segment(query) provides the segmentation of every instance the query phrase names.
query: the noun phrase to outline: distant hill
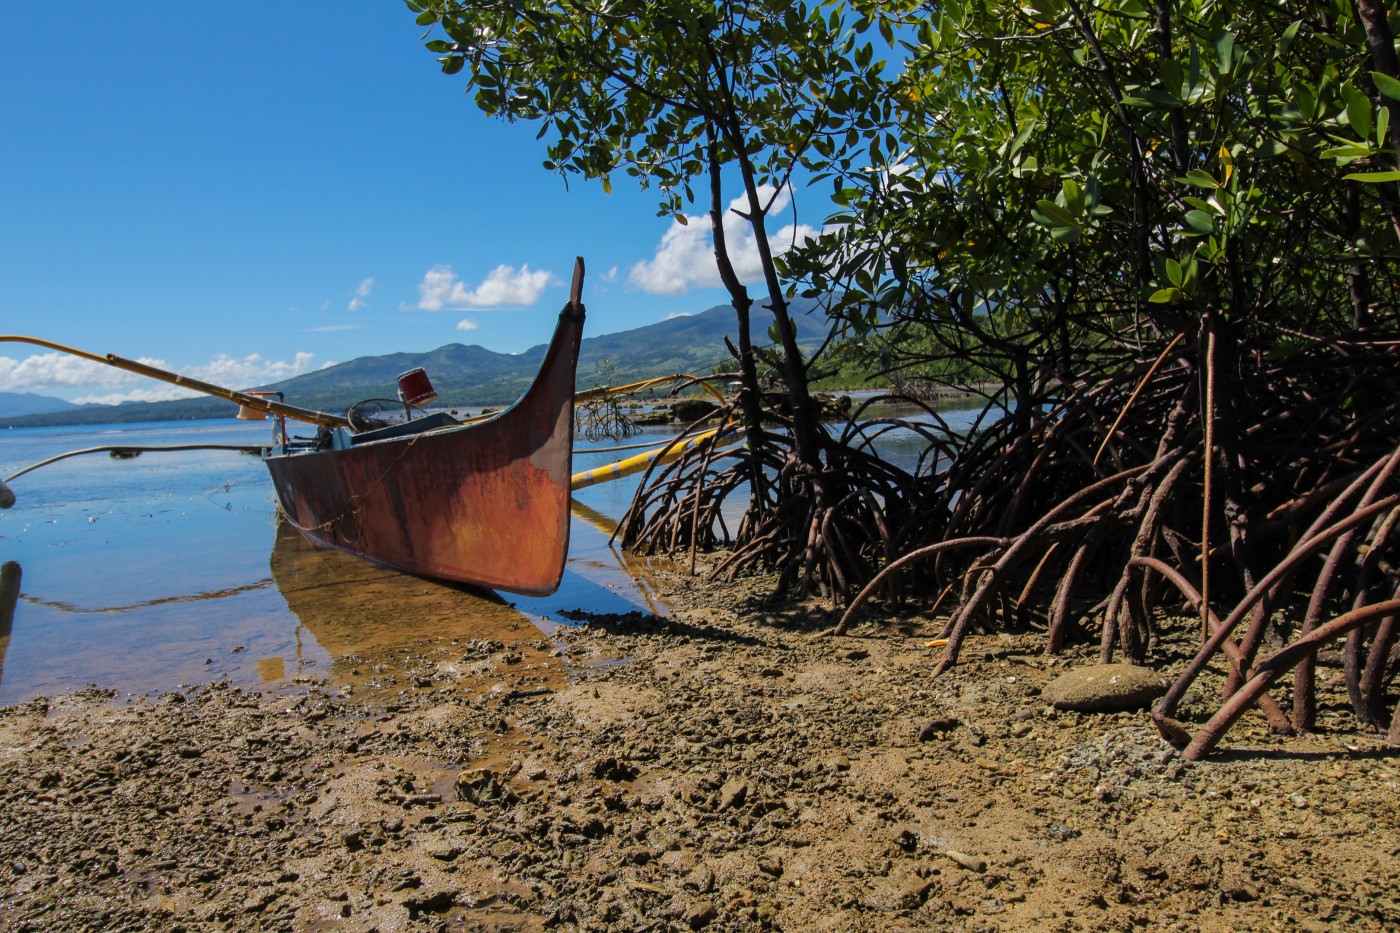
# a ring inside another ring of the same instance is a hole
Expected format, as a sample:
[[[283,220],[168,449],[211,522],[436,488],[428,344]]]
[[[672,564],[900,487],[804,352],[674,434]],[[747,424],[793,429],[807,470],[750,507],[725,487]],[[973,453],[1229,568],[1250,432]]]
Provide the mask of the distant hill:
[[[362,398],[395,398],[397,375],[420,366],[426,370],[440,396],[436,406],[504,405],[519,399],[534,378],[548,345],[542,343],[520,354],[500,354],[475,345],[449,344],[424,353],[400,353],[358,358],[258,389],[283,391],[288,402],[305,407],[339,412]],[[606,360],[613,368],[605,381],[619,385],[659,375],[704,371],[730,356],[723,343],[726,335],[737,343],[735,316],[731,306],[722,304],[697,315],[681,316],[629,331],[584,338],[581,345],[576,386],[587,389],[606,379],[599,371]],[[111,406],[90,406],[79,410],[11,416],[0,411],[0,426],[28,426],[180,420],[229,417],[237,410],[232,403],[212,397],[151,403],[140,402]],[[798,299],[792,309],[798,324],[799,343],[809,349],[819,345],[825,333],[824,320],[808,318],[816,303]],[[755,305],[751,313],[753,341],[760,345],[768,344],[767,330],[773,321],[772,313]]]
[[[80,406],[62,399],[29,393],[0,392],[0,418],[8,418],[27,415],[77,410],[88,406]]]

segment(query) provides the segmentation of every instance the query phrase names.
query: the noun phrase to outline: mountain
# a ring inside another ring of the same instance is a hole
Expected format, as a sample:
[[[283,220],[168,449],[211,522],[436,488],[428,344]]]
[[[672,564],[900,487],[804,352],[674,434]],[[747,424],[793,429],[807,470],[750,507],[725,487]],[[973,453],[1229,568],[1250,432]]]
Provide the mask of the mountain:
[[[0,418],[10,418],[20,416],[74,410],[90,406],[80,406],[59,398],[43,396],[32,393],[21,393],[0,392]]]
[[[370,398],[395,399],[398,375],[414,368],[424,367],[440,396],[437,406],[506,405],[520,397],[533,379],[548,345],[543,343],[519,354],[502,354],[474,345],[449,344],[421,354],[404,352],[359,358],[259,388],[284,392],[288,403],[337,412],[360,400]],[[620,385],[660,375],[708,371],[718,362],[731,358],[723,342],[726,336],[737,343],[734,308],[723,304],[696,315],[681,316],[627,331],[582,339],[576,385],[583,390],[598,384]],[[0,409],[0,426],[31,426],[65,424],[116,423],[229,417],[236,411],[232,403],[216,398],[196,398],[162,402],[135,402],[114,406],[87,406],[79,410],[12,415]],[[814,301],[797,299],[792,306],[800,344],[808,351],[820,345],[826,329]],[[772,342],[766,333],[773,320],[771,312],[756,305],[751,312],[751,335],[758,346]]]

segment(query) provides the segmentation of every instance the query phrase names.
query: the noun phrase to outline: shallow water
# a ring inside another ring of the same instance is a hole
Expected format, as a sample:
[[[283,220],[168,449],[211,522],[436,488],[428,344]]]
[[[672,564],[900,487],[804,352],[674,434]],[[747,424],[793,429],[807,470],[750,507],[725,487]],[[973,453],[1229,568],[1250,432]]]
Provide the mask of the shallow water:
[[[245,687],[291,683],[299,676],[327,676],[338,659],[379,657],[428,638],[520,640],[550,632],[565,611],[666,613],[669,607],[646,570],[661,561],[635,558],[606,543],[614,523],[623,515],[639,477],[590,487],[575,494],[569,560],[558,593],[534,599],[488,592],[397,573],[336,551],[317,548],[277,522],[275,496],[264,466],[255,456],[219,451],[144,454],[130,461],[99,454],[74,457],[15,480],[16,505],[0,514],[0,595],[17,588],[12,620],[0,605],[0,706],[69,692],[93,684],[140,696],[220,678]],[[267,442],[269,425],[228,420],[0,430],[0,478],[65,451],[105,445],[256,444]],[[881,450],[911,467],[921,445],[911,431],[882,436]],[[576,455],[574,472],[608,463],[630,452]],[[625,443],[664,440],[673,429],[650,428]]]
[[[570,558],[559,592],[539,599],[495,594],[397,573],[338,552],[315,548],[297,534],[278,529],[272,485],[259,458],[228,452],[145,453],[133,460],[115,460],[104,454],[76,457],[26,475],[12,484],[17,504],[0,515],[0,559],[19,575],[19,596],[7,631],[0,613],[0,706],[94,684],[140,695],[221,677],[244,687],[288,681],[301,674],[324,673],[333,658],[424,636],[499,637],[501,632],[549,630],[562,610],[584,606],[594,612],[667,611],[641,566],[607,545],[604,523],[621,516],[633,487],[620,482],[580,491],[581,509],[572,521]],[[266,441],[269,427],[230,420],[0,431],[0,477],[64,451],[104,445],[255,444]],[[575,470],[609,462],[614,455],[577,456]]]

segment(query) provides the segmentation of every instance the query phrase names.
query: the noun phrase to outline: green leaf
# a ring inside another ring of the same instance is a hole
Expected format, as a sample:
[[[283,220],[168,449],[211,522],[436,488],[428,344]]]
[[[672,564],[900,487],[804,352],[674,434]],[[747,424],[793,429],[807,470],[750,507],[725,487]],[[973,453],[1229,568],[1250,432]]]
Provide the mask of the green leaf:
[[[1346,104],[1346,111],[1348,122],[1352,128],[1363,141],[1369,141],[1372,127],[1371,112],[1371,102],[1367,95],[1363,92],[1352,82],[1348,81],[1343,84],[1341,91]]]
[[[1199,210],[1187,211],[1184,217],[1185,222],[1192,232],[1203,235],[1212,233],[1214,229],[1214,223],[1211,215]]]
[[[1389,99],[1400,101],[1400,81],[1390,76],[1372,70],[1371,77],[1378,91]]]
[[[1037,124],[1036,120],[1033,119],[1028,121],[1018,132],[1014,138],[1008,150],[1007,157],[1013,159],[1016,155],[1025,144],[1034,130]]]
[[[1084,193],[1076,181],[1071,178],[1064,178],[1062,186],[1067,209],[1076,219],[1084,213]]]
[[[1042,214],[1053,223],[1059,226],[1077,226],[1076,218],[1054,201],[1046,199],[1042,199],[1037,202],[1037,207]]]
[[[1215,40],[1215,47],[1221,74],[1228,74],[1232,71],[1235,58],[1235,36],[1227,30],[1221,30]]]
[[[1050,234],[1052,238],[1058,242],[1065,243],[1071,243],[1077,241],[1082,234],[1081,228],[1077,226],[1058,226],[1051,229]]]
[[[1221,186],[1218,181],[1208,173],[1199,169],[1195,169],[1188,171],[1185,177],[1176,179],[1179,183],[1191,185],[1196,187],[1212,189],[1217,189]]]
[[[1150,109],[1157,109],[1179,107],[1184,105],[1184,101],[1175,95],[1162,90],[1149,88],[1140,90],[1137,95],[1123,97],[1124,105]]]
[[[1365,157],[1371,155],[1373,151],[1369,145],[1345,145],[1324,150],[1321,154],[1323,158],[1346,159],[1353,159]]]
[[[1162,304],[1177,300],[1182,297],[1182,292],[1177,288],[1174,287],[1170,288],[1164,288],[1157,291],[1148,298],[1149,302]]]
[[[1165,268],[1169,281],[1178,288],[1182,285],[1183,279],[1181,265],[1174,259],[1168,257],[1165,261]]]
[[[1378,183],[1400,181],[1400,171],[1384,171],[1378,172],[1351,173],[1343,176],[1344,179],[1370,183]]]
[[[438,60],[442,63],[442,70],[444,74],[453,75],[461,71],[465,64],[466,60],[464,56],[458,55]]]
[[[1184,74],[1181,64],[1173,59],[1163,58],[1158,63],[1159,70],[1168,93],[1177,98],[1181,97],[1183,89]]]
[[[1303,21],[1299,20],[1292,23],[1284,32],[1276,45],[1275,53],[1277,57],[1285,54],[1292,45],[1296,38]]]
[[[425,47],[428,51],[440,54],[452,51],[453,47],[452,43],[438,39],[429,41],[425,43]]]
[[[1316,89],[1304,83],[1300,79],[1295,81],[1292,89],[1295,104],[1300,114],[1305,121],[1311,122],[1316,117],[1317,96]]]

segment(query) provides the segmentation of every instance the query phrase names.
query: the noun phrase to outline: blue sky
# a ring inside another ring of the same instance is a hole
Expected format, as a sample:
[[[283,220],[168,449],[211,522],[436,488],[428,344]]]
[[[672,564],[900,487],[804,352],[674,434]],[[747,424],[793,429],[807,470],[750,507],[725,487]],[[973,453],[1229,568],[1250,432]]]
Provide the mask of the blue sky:
[[[0,330],[145,360],[241,388],[365,355],[426,350],[457,341],[515,353],[548,339],[576,254],[586,257],[590,335],[616,332],[728,302],[715,276],[704,221],[683,227],[656,215],[656,197],[618,176],[609,195],[597,183],[559,178],[540,167],[545,152],[535,126],[488,120],[468,100],[464,76],[442,76],[407,8],[394,0],[302,0],[210,5],[143,1],[139,3],[8,4],[0,21]],[[170,398],[179,391],[16,344],[0,344],[0,389],[93,401]],[[825,205],[810,197],[805,223],[820,223]]]

